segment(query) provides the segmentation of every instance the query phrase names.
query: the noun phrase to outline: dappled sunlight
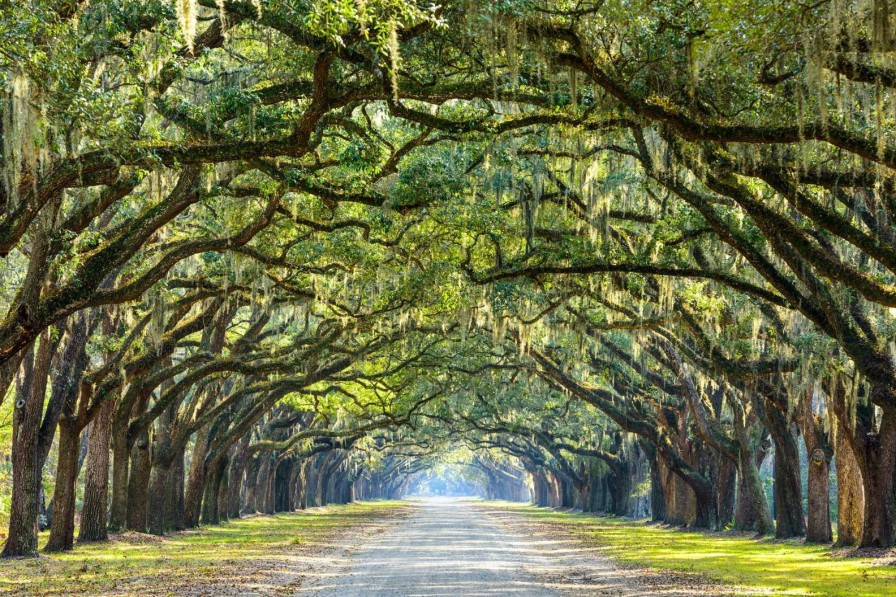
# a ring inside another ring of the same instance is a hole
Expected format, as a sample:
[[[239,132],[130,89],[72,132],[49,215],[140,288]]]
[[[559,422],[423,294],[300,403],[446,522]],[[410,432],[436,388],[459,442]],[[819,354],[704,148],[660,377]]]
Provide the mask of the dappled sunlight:
[[[551,525],[558,525],[601,553],[621,562],[668,570],[682,570],[698,573],[725,583],[736,585],[744,592],[798,595],[825,595],[876,596],[896,593],[896,569],[870,558],[842,558],[833,556],[831,548],[818,545],[804,545],[796,542],[691,532],[634,521],[558,511],[508,503],[500,503],[501,510],[524,514],[533,522]]]
[[[479,510],[474,503],[462,500],[431,499],[422,501],[418,512],[362,547],[347,549],[337,570],[325,569],[315,573],[298,593],[312,597],[403,595],[526,595],[593,594],[597,591],[618,595],[648,595],[633,579],[630,572],[618,569],[605,559],[588,562],[587,551],[578,550],[569,542],[557,537],[521,534]]]
[[[397,502],[377,502],[308,510],[299,513],[249,517],[198,531],[190,531],[161,538],[133,533],[113,537],[111,542],[79,545],[77,551],[27,560],[0,561],[0,591],[25,594],[85,592],[89,594],[167,594],[189,590],[206,594],[223,594],[238,592],[247,586],[262,592],[301,582],[308,568],[336,562],[321,557],[320,553],[335,543],[334,536],[349,530],[360,531],[367,527],[380,525],[404,505]]]

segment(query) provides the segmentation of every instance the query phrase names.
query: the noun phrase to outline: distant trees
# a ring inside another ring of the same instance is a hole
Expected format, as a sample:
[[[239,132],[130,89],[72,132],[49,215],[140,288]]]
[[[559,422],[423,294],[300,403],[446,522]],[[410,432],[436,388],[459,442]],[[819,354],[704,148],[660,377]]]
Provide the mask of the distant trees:
[[[830,542],[836,513],[838,542],[881,547],[896,543],[896,422],[894,191],[893,77],[883,56],[892,50],[896,24],[885,3],[835,0],[808,6],[771,2],[641,5],[618,1],[429,5],[375,0],[349,7],[334,2],[32,2],[4,10],[0,39],[3,77],[3,183],[0,193],[0,405],[11,412],[12,509],[5,555],[36,554],[41,475],[55,461],[49,550],[72,549],[77,519],[80,541],[103,540],[111,529],[161,533],[258,511],[270,512],[361,497],[397,497],[445,453],[463,454],[486,495],[654,518],[712,529],[727,527]],[[772,460],[773,504],[765,496],[760,468]],[[836,470],[837,509],[829,510],[831,467]]]

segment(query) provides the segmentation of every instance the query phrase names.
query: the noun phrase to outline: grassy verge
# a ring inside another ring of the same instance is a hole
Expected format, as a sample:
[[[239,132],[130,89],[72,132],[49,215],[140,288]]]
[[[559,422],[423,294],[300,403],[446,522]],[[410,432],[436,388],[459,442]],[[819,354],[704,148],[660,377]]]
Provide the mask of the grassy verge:
[[[794,541],[782,541],[682,531],[630,520],[559,511],[518,504],[497,502],[497,507],[514,510],[534,522],[555,525],[572,534],[590,546],[595,544],[604,553],[622,564],[645,566],[650,568],[697,573],[725,584],[743,588],[744,592],[801,595],[847,595],[851,597],[896,595],[896,567],[871,558],[839,557],[830,547],[804,544]]]
[[[161,538],[133,533],[124,534],[108,542],[76,546],[74,552],[57,555],[43,555],[37,559],[0,560],[0,593],[16,593],[32,595],[59,594],[165,594],[186,587],[201,594],[203,586],[226,586],[238,588],[243,579],[281,573],[300,560],[299,555],[335,537],[343,529],[362,528],[386,517],[396,515],[405,506],[399,502],[363,502],[349,505],[313,509],[300,513],[251,517],[196,531],[175,534]]]

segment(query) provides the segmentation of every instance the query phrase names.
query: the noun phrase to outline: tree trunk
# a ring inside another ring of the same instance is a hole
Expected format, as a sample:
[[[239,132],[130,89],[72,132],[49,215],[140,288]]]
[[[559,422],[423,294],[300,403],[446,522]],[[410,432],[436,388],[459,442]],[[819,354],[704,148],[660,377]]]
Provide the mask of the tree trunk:
[[[208,465],[207,482],[204,487],[203,498],[201,513],[201,522],[204,524],[216,524],[219,522],[218,513],[218,497],[220,490],[220,486],[223,480],[223,468],[226,464],[224,458],[217,458]]]
[[[755,531],[761,535],[773,534],[775,528],[771,512],[763,488],[758,468],[752,454],[745,454],[742,458],[738,480],[738,497],[737,510],[735,516],[735,529],[743,531]]]
[[[643,451],[646,455],[648,460],[650,471],[650,510],[651,520],[654,522],[662,521],[666,516],[665,507],[665,500],[663,494],[663,486],[661,480],[658,460],[655,447],[645,440],[640,442]]]
[[[39,392],[41,367],[38,363],[45,359],[35,355],[35,351],[30,349],[23,360],[22,374],[17,385],[13,415],[12,459],[13,485],[8,537],[2,553],[2,557],[32,556],[37,554],[38,534],[39,488],[42,474],[39,469],[38,436],[44,401],[43,392]],[[41,341],[41,348],[46,352],[47,334]],[[43,375],[46,384],[46,370]]]
[[[88,451],[86,462],[84,497],[78,542],[104,540],[108,538],[107,525],[107,515],[110,453],[109,448],[114,403],[107,398],[100,407],[95,419],[90,425]]]
[[[59,437],[57,470],[53,501],[53,516],[50,535],[45,550],[49,552],[71,550],[74,542],[74,526],[76,491],[80,436],[77,422],[71,417],[66,416],[61,418],[59,422]]]
[[[718,513],[714,492],[710,491],[703,491],[699,492],[695,491],[696,503],[696,517],[693,526],[697,528],[703,528],[711,530],[718,530],[719,526]]]
[[[775,448],[774,462],[776,537],[781,538],[799,537],[804,536],[806,531],[805,520],[803,513],[799,453],[797,442],[790,424],[783,412],[766,402],[766,418]]]
[[[217,518],[218,522],[226,522],[228,519],[228,496],[230,479],[229,478],[229,466],[225,463],[221,468],[220,480],[218,485],[217,506]]]
[[[165,526],[166,502],[168,501],[171,466],[171,460],[167,458],[159,458],[152,466],[150,471],[147,498],[145,502],[146,508],[146,528],[148,533],[160,536],[164,534]]]
[[[813,389],[801,402],[796,412],[801,429],[808,457],[807,510],[807,523],[806,542],[831,543],[832,533],[830,511],[830,483],[829,479],[830,465],[833,454],[828,434],[824,429],[821,418],[815,411],[815,393]]]
[[[835,436],[837,487],[837,546],[856,545],[861,541],[863,526],[864,498],[862,475],[856,460],[853,448],[846,436],[850,432],[837,425]]]
[[[830,514],[830,488],[829,477],[830,455],[821,448],[816,448],[809,453],[808,470],[808,515],[806,541],[818,543],[830,543],[832,539],[832,532]]]
[[[112,496],[109,528],[115,532],[125,528],[127,521],[127,509],[128,495],[127,491],[129,474],[130,454],[128,447],[127,418],[123,422],[116,417],[112,433],[112,453],[113,457],[112,474]]]
[[[260,456],[260,463],[254,481],[254,490],[253,511],[258,512],[265,512],[266,495],[270,473],[271,463],[271,458],[269,454],[265,453]]]
[[[896,496],[894,496],[894,475],[896,475],[896,414],[884,410],[879,433],[869,434],[865,439],[865,459],[866,467],[863,471],[864,495],[865,501],[864,520],[861,547],[890,547],[894,545],[896,516]]]
[[[625,463],[621,463],[608,478],[610,491],[612,498],[612,512],[617,516],[626,516],[628,513],[631,491],[632,487],[629,466]]]
[[[171,426],[175,413],[169,408],[164,410],[155,422],[155,430],[152,440],[151,461],[146,502],[146,527],[148,533],[160,536],[164,534],[166,518],[166,504],[170,501],[171,485],[171,470],[174,459],[171,432]],[[164,392],[171,386],[167,381],[162,387]]]
[[[209,427],[205,426],[198,432],[195,440],[190,473],[185,496],[184,518],[186,528],[198,527],[200,521],[202,500],[207,471],[205,459],[208,447],[209,433]]]
[[[151,463],[149,449],[149,439],[147,431],[143,431],[138,437],[131,451],[131,458],[130,473],[128,485],[128,498],[126,528],[139,532],[147,532],[147,519],[148,489]]]
[[[165,527],[169,530],[182,530],[185,528],[184,513],[184,505],[185,501],[184,488],[184,452],[181,448],[175,456],[169,475],[169,484],[166,501],[165,510]]]
[[[733,522],[735,513],[736,503],[737,471],[737,464],[724,457],[718,456],[717,505],[720,527],[724,528]]]
[[[243,486],[243,480],[246,468],[247,453],[238,449],[235,453],[231,463],[228,482],[228,493],[227,500],[228,518],[233,519],[239,518],[241,513],[241,497]]]
[[[260,457],[257,455],[248,460],[245,473],[244,491],[242,494],[241,514],[248,514],[256,512],[255,508],[257,487],[256,480],[258,476],[258,470],[261,466]]]
[[[754,447],[756,437],[750,431],[755,431],[755,426],[747,423],[742,405],[734,404],[734,428],[738,443],[738,498],[735,515],[735,529],[745,531],[755,531],[762,535],[772,534],[775,529],[771,511],[763,487],[759,471],[759,464]]]

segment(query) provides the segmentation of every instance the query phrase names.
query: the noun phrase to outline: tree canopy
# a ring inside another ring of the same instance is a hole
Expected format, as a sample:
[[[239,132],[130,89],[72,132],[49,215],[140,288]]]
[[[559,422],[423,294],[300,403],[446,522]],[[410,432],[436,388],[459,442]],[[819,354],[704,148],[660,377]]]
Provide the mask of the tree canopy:
[[[0,0],[3,183],[0,191],[0,408],[11,413],[11,508],[5,555],[35,554],[44,480],[52,509],[49,550],[72,549],[78,504],[81,541],[104,539],[110,527],[160,533],[255,511],[281,511],[315,503],[400,495],[448,465],[492,496],[641,516],[713,529],[729,527],[828,543],[836,516],[838,542],[872,547],[896,544],[896,45],[896,15],[888,0],[822,0],[818,2],[648,0],[447,0],[439,4],[393,0]],[[763,475],[772,460],[773,495],[766,494]]]

